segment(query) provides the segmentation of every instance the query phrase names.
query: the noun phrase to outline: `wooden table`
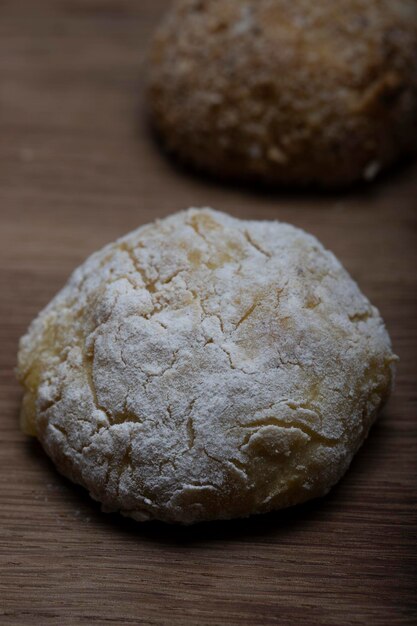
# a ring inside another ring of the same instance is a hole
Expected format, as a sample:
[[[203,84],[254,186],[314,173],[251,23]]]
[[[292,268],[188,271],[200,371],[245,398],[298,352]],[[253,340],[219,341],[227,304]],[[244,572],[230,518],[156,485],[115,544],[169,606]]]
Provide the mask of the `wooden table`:
[[[416,249],[417,166],[399,168],[377,184],[345,194],[256,193],[211,183],[175,169],[160,153],[149,135],[144,117],[145,48],[154,27],[169,3],[164,0],[1,0],[0,7],[0,624],[95,624],[194,625],[344,624],[391,625],[416,623],[416,503],[417,298]],[[18,339],[36,313],[62,285],[71,270],[94,250],[140,224],[189,206],[209,205],[241,217],[278,218],[310,230],[338,255],[372,301],[381,309],[401,360],[395,394],[342,483],[325,499],[291,510],[238,522],[208,524],[185,530],[158,524],[141,525],[102,513],[84,492],[59,476],[38,445],[18,432],[20,392],[13,373]]]

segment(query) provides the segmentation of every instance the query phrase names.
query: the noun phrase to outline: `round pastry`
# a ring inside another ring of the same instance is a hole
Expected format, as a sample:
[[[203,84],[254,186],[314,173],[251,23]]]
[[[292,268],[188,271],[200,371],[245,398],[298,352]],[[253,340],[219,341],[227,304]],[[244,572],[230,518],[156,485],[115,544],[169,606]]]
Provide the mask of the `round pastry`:
[[[410,0],[178,0],[158,30],[150,54],[150,111],[153,124],[166,147],[183,161],[218,177],[272,184],[337,186],[375,177],[380,170],[414,149],[417,143],[417,2]]]
[[[277,222],[242,221],[208,209],[191,209],[143,227],[92,255],[72,276],[64,288],[32,324],[20,345],[18,374],[25,388],[22,416],[24,431],[37,437],[62,473],[83,486],[110,511],[119,511],[138,520],[156,519],[187,524],[199,521],[246,516],[299,503],[324,494],[341,478],[365,437],[392,385],[394,355],[381,317],[332,254],[313,237],[289,225]]]

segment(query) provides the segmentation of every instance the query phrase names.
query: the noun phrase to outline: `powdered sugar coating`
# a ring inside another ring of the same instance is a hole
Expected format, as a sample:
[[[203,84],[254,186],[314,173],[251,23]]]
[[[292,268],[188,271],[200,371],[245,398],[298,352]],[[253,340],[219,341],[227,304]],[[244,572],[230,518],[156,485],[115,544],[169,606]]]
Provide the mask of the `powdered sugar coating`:
[[[143,227],[90,257],[72,276],[66,286],[32,324],[19,349],[19,376],[26,390],[23,406],[23,428],[37,436],[62,473],[84,486],[109,510],[117,510],[138,520],[156,519],[187,524],[203,520],[243,516],[291,505],[326,493],[345,471],[390,390],[394,358],[382,319],[333,255],[303,231],[282,223],[242,221],[209,209],[192,209]]]

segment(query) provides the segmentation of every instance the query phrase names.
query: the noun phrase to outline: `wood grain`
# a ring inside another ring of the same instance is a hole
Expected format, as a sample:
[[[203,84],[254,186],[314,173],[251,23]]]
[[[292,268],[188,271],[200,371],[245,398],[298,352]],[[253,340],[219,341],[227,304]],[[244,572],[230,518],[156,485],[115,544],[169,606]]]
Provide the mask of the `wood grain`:
[[[402,167],[373,186],[338,195],[263,193],[216,185],[178,170],[162,157],[147,131],[144,112],[144,78],[146,42],[169,2],[160,0],[0,0],[0,584],[0,624],[110,624],[177,625],[362,624],[416,624],[416,450],[417,296],[416,253],[417,166]],[[18,339],[36,312],[47,303],[72,270],[87,254],[140,224],[191,205],[211,205],[240,217],[279,218],[310,230],[337,254],[384,316],[401,360],[395,394],[343,482],[325,499],[291,510],[248,520],[179,529],[158,524],[141,525],[102,513],[83,491],[61,478],[35,442],[27,441],[18,428],[20,392],[13,373]]]

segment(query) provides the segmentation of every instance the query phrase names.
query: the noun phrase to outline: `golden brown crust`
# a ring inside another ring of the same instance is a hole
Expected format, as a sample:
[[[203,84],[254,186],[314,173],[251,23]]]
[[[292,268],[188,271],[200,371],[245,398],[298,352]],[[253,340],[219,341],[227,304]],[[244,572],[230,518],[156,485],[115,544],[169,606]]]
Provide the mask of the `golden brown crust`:
[[[151,52],[150,103],[152,119],[167,148],[183,160],[220,177],[291,184],[344,185],[363,178],[368,179],[415,147],[417,132],[417,3],[412,0],[319,0],[313,3],[309,0],[179,0],[157,32]]]

